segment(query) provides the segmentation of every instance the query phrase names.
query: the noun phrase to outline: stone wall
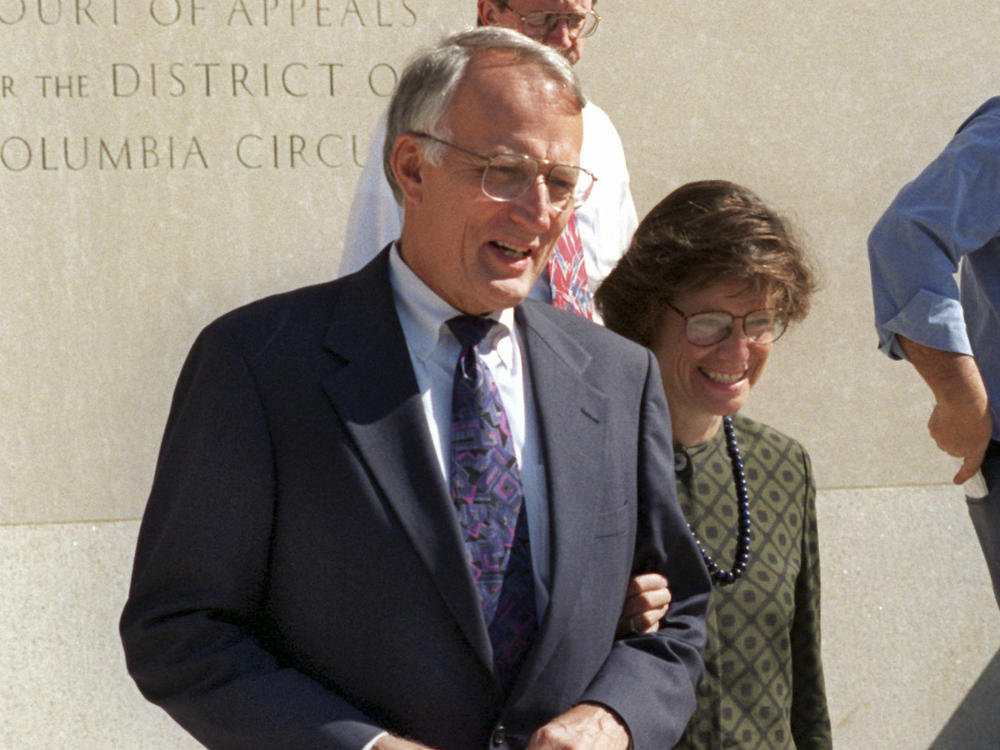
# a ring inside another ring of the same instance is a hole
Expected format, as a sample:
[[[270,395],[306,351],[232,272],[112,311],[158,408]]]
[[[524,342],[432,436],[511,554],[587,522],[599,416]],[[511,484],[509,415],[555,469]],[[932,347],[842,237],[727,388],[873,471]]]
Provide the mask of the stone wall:
[[[410,50],[474,19],[472,0],[0,0],[0,592],[0,748],[185,748],[198,746],[138,694],[126,674],[114,626],[126,593],[132,548],[176,374],[197,331],[221,312],[254,298],[335,275],[349,201],[374,122]],[[925,430],[931,395],[907,365],[889,362],[875,351],[865,245],[867,231],[898,189],[940,150],[964,117],[997,89],[993,49],[1000,7],[984,0],[804,3],[599,1],[603,22],[579,67],[587,92],[617,123],[628,157],[640,216],[668,191],[689,179],[725,178],[746,184],[791,218],[820,263],[823,284],[810,317],[780,341],[748,411],[802,440],[811,451],[818,481],[824,591],[825,661],[838,749],[995,748],[1000,741],[994,688],[1000,678],[1000,619],[959,491],[948,484],[955,463],[936,451]]]

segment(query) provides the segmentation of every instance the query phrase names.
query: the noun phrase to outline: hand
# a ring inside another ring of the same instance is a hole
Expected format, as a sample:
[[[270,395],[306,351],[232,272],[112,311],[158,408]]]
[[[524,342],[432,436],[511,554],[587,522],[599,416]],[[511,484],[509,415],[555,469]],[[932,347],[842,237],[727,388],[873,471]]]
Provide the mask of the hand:
[[[610,710],[599,704],[581,703],[537,730],[532,736],[526,750],[626,750],[630,743],[630,736],[623,722]]]
[[[635,576],[629,582],[622,614],[616,632],[618,636],[654,633],[658,631],[659,623],[667,613],[671,599],[667,578],[657,573],[647,573]]]
[[[986,390],[975,360],[971,356],[927,347],[897,334],[897,338],[907,357],[934,393],[936,403],[928,423],[930,434],[942,451],[963,459],[963,463],[953,479],[954,483],[961,485],[975,474],[980,465],[991,436],[992,423]]]
[[[959,486],[972,477],[979,468],[992,435],[992,420],[989,410],[984,406],[966,403],[946,404],[940,402],[935,405],[928,423],[929,432],[940,449],[949,454],[963,459],[962,465],[952,480]]]

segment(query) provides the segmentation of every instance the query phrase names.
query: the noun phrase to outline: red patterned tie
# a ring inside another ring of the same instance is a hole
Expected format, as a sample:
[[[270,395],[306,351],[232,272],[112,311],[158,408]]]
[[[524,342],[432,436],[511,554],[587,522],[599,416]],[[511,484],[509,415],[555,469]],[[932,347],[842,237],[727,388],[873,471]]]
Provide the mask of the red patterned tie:
[[[593,319],[594,308],[586,271],[583,249],[575,214],[573,214],[551,254],[548,263],[548,273],[553,305],[568,310],[588,319]]]
[[[492,319],[463,315],[446,322],[462,346],[454,375],[451,424],[450,489],[464,537],[469,560],[477,586],[492,645],[496,673],[505,690],[509,688],[537,627],[529,537],[523,500],[523,489],[509,425],[496,384],[477,347],[495,323]]]

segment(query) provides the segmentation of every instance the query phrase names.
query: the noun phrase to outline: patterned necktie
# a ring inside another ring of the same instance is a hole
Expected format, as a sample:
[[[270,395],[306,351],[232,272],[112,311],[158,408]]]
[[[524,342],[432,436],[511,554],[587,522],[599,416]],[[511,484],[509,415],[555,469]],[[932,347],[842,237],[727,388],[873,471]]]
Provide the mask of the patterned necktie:
[[[524,509],[522,484],[509,426],[496,384],[477,347],[495,323],[492,319],[463,315],[446,321],[462,346],[454,375],[451,424],[450,487],[491,640],[496,672],[504,689],[508,689],[537,628],[528,528]]]
[[[551,254],[547,266],[553,305],[570,311],[588,319],[593,319],[594,308],[585,265],[583,248],[575,214],[573,214]]]

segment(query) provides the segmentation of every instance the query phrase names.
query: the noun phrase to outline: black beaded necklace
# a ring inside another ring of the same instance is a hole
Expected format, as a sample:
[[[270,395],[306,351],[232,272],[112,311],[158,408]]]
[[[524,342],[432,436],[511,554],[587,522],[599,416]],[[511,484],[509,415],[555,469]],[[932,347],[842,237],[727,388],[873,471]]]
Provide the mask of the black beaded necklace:
[[[723,570],[705,550],[689,523],[688,527],[702,555],[711,576],[719,585],[729,585],[735,582],[745,571],[750,559],[751,524],[748,495],[743,469],[743,464],[730,416],[723,416],[723,423],[727,447],[727,452],[730,457],[738,505],[738,527],[737,546],[734,558],[734,564],[731,570]]]

